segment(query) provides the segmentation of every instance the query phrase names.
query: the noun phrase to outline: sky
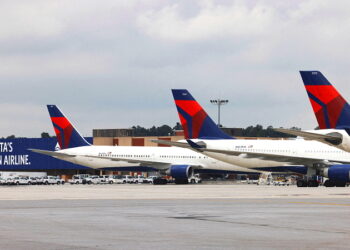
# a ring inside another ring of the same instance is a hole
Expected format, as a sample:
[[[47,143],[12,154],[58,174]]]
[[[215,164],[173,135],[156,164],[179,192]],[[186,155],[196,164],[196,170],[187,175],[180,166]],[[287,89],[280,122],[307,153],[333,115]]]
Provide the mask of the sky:
[[[282,1],[262,0],[205,0],[201,1],[187,0],[146,0],[142,1],[88,0],[81,1],[73,0],[0,0],[0,95],[0,137],[12,135],[38,138],[43,131],[54,134],[45,104],[57,104],[84,136],[92,136],[92,128],[128,128],[135,125],[146,127],[166,125],[174,126],[178,120],[170,89],[175,88],[187,88],[202,105],[213,119],[217,120],[217,108],[208,100],[218,98],[230,100],[228,104],[222,107],[221,123],[228,127],[243,127],[259,124],[263,126],[313,128],[317,125],[298,70],[319,70],[331,81],[346,99],[350,101],[350,90],[347,86],[350,75],[350,64],[348,48],[350,41],[350,1],[314,0],[286,0]]]

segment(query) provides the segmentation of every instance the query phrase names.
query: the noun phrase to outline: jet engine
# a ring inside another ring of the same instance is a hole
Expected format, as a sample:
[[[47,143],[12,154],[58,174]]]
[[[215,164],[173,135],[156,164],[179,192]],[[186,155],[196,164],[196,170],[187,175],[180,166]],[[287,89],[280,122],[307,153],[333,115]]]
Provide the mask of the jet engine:
[[[344,186],[347,184],[346,183],[350,182],[350,165],[332,165],[330,166],[325,168],[321,170],[321,175],[330,179],[323,184],[328,187],[337,186]]]
[[[175,179],[175,183],[178,184],[188,184],[188,178],[193,175],[193,168],[189,165],[173,165],[169,168],[168,173]]]

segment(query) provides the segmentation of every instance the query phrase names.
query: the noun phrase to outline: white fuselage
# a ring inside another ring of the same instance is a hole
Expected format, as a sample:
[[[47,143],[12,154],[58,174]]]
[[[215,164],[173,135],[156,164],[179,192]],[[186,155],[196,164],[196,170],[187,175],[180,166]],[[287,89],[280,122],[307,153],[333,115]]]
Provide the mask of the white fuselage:
[[[243,153],[238,156],[220,153],[204,152],[202,153],[210,157],[246,168],[264,168],[282,166],[289,166],[293,163],[286,161],[282,161],[276,157],[276,160],[264,160],[258,157],[247,157],[245,153],[259,153],[290,157],[296,157],[308,159],[314,159],[320,162],[324,161],[335,162],[350,161],[350,153],[317,141],[313,141],[300,139],[270,140],[244,140],[240,139],[224,140],[203,140],[197,139],[193,142],[204,142],[207,149],[239,151]]]
[[[190,165],[195,167],[193,168],[230,171],[241,172],[259,172],[254,170],[244,168],[231,164],[217,160],[197,152],[187,149],[172,147],[149,147],[127,146],[84,146],[57,151],[57,153],[63,153],[71,155],[75,155],[75,157],[68,157],[63,155],[56,158],[92,168],[98,169],[101,168],[129,167],[140,166],[150,167],[162,170],[167,170],[172,165]]]

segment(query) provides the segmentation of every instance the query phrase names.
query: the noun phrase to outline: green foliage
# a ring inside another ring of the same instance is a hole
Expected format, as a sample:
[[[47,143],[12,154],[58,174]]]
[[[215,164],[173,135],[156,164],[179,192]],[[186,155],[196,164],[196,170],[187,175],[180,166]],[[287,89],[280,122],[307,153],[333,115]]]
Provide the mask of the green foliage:
[[[280,137],[285,138],[292,137],[296,137],[294,136],[285,134],[277,132],[273,130],[273,126],[269,126],[266,128],[259,124],[255,126],[247,126],[249,127],[241,129],[241,134],[237,135],[233,134],[233,136],[254,137],[275,137],[273,138]],[[163,125],[159,127],[153,126],[150,128],[146,128],[139,126],[134,126],[132,127],[133,131],[133,136],[168,136],[173,135],[175,129],[176,130],[181,130],[182,128],[181,124],[177,123],[173,128],[167,125]],[[294,127],[290,128],[300,130],[300,128]]]
[[[49,133],[45,132],[42,132],[41,134],[41,138],[50,138],[50,137]]]
[[[276,138],[281,137],[288,138],[295,137],[295,136],[282,133],[278,132],[273,130],[273,126],[269,126],[265,129],[264,130],[263,126],[258,124],[254,127],[252,126],[246,127],[248,128],[243,129],[243,137],[271,137]],[[301,130],[300,128],[296,127],[292,127],[291,129],[297,130]]]
[[[133,131],[133,136],[169,136],[173,135],[173,129],[169,126],[167,125],[163,125],[159,127],[152,126],[152,127],[147,129],[143,127],[139,126],[134,126],[132,127]]]

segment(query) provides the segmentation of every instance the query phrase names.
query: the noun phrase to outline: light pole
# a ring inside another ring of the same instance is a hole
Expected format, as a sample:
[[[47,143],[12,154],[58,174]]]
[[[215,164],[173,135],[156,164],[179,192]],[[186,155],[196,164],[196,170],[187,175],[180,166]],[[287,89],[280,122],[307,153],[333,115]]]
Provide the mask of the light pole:
[[[220,120],[220,113],[221,105],[224,105],[228,103],[230,101],[226,100],[222,100],[218,98],[219,99],[216,99],[210,100],[211,103],[218,106],[218,127],[221,127]]]

